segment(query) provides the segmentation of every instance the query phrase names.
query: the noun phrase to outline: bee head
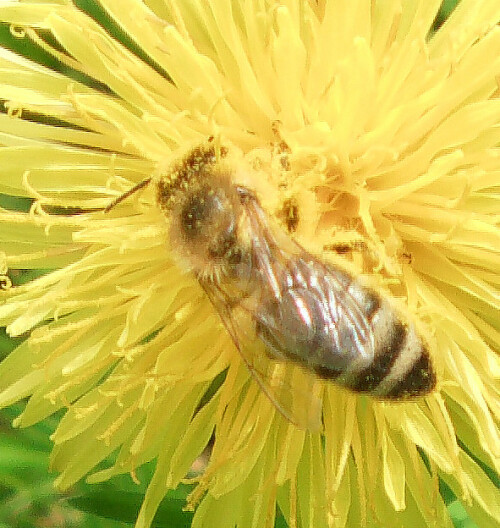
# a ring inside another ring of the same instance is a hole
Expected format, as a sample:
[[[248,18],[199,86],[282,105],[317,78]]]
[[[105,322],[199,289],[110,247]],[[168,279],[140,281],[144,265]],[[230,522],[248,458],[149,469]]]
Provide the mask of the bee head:
[[[238,226],[241,213],[241,205],[236,189],[222,176],[207,182],[199,182],[180,195],[171,215],[171,245],[187,260],[189,267],[199,274],[213,273],[220,274],[225,274],[231,266],[238,264],[238,260],[241,253],[238,242]]]
[[[203,186],[187,194],[180,206],[179,216],[180,226],[186,239],[199,242],[208,239],[211,233],[219,232],[225,235],[234,231],[234,218],[233,205],[228,197],[224,192],[222,188],[215,188],[207,186]]]

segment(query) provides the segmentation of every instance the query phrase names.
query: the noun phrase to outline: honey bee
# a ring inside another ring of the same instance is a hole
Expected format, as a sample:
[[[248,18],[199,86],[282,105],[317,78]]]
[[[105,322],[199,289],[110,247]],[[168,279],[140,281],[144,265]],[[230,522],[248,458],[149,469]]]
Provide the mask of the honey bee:
[[[312,380],[332,381],[352,391],[385,400],[405,400],[425,395],[434,388],[436,380],[427,345],[412,322],[405,320],[387,297],[364,285],[350,273],[309,253],[267,215],[255,193],[249,188],[233,183],[231,169],[221,163],[228,151],[209,142],[194,149],[155,182],[157,203],[168,221],[171,245],[192,271],[218,313],[253,377],[281,413],[291,422],[307,427],[311,419],[300,416],[293,385],[279,386],[270,379],[269,370],[260,366],[263,358],[276,364],[296,364]],[[120,198],[115,203],[152,181],[146,180]],[[316,407],[322,402],[316,397]]]

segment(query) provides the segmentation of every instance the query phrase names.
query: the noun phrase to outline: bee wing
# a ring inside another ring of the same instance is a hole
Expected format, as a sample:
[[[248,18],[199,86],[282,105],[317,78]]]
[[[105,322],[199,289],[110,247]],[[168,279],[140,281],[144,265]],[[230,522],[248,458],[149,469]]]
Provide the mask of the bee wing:
[[[228,297],[223,290],[211,281],[199,281],[224,324],[252,377],[277,410],[290,422],[302,429],[314,431],[318,431],[322,425],[322,382],[312,373],[306,371],[287,362],[280,362],[270,358],[266,352],[265,344],[256,336],[254,314],[242,304],[234,304],[234,300]]]
[[[322,367],[321,361],[332,366],[338,365],[339,374],[349,367],[370,364],[375,354],[375,342],[368,314],[376,309],[376,298],[370,295],[369,290],[353,284],[352,276],[340,269],[323,263],[308,252],[294,240],[285,235],[272,225],[256,199],[251,194],[245,202],[253,244],[253,266],[259,273],[263,291],[267,290],[275,303],[268,303],[268,310],[261,309],[255,316],[257,322],[265,331],[276,355],[296,361],[297,357],[290,357],[290,353],[297,342],[301,342],[302,363]],[[315,365],[314,346],[323,348],[324,355]],[[308,317],[312,320],[308,324],[303,319]],[[286,316],[286,308],[291,308]]]

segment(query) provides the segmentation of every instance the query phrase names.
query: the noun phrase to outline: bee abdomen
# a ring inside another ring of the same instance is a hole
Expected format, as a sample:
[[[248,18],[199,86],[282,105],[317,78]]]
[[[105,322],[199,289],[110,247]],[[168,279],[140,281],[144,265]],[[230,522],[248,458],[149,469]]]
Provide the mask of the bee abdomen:
[[[414,362],[411,369],[388,390],[382,397],[389,399],[402,399],[415,397],[426,394],[432,391],[436,384],[436,379],[429,355],[426,349],[422,348],[419,359]]]
[[[405,399],[425,395],[433,389],[436,381],[434,372],[426,345],[417,332],[414,325],[401,321],[398,315],[387,302],[383,302],[371,318],[375,342],[375,355],[371,364],[347,375],[344,384],[353,391],[368,393],[382,399]]]
[[[390,328],[385,337],[387,338],[385,343],[376,344],[375,356],[371,364],[355,375],[350,381],[348,385],[350,389],[359,392],[373,392],[389,374],[400,353],[402,345],[406,336],[406,328],[401,322],[394,322],[394,325]]]

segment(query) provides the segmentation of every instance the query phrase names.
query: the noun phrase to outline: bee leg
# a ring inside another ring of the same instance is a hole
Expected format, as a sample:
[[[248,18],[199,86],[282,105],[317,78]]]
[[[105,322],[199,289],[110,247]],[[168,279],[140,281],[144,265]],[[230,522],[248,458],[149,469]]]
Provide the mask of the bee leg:
[[[367,246],[365,242],[361,240],[354,240],[351,242],[341,242],[329,244],[322,248],[326,251],[333,251],[341,255],[348,254],[356,251],[359,252],[367,252]]]

